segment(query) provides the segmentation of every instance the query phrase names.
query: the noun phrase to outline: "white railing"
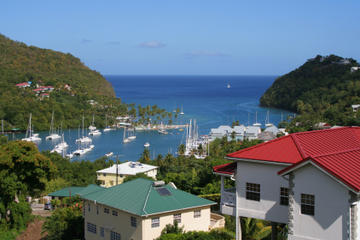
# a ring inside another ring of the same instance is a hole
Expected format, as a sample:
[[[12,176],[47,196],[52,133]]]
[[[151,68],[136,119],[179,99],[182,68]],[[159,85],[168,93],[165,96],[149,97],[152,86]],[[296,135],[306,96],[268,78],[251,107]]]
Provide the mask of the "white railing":
[[[221,194],[221,203],[222,205],[233,206],[235,207],[236,201],[235,187],[230,189],[225,189]]]

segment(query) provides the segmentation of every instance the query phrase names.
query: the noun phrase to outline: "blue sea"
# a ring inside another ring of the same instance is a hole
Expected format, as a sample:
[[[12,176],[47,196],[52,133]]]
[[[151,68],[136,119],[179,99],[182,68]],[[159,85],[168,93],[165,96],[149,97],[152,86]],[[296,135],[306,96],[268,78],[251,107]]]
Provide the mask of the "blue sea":
[[[291,113],[283,110],[259,107],[259,100],[261,96],[277,77],[275,76],[120,76],[110,75],[105,77],[114,87],[116,94],[123,102],[139,104],[143,106],[155,104],[159,107],[171,112],[178,107],[185,113],[179,117],[177,123],[182,124],[188,123],[190,119],[196,119],[200,134],[208,134],[210,129],[223,125],[230,125],[237,120],[246,125],[255,123],[255,115],[257,111],[257,121],[264,124],[268,110],[270,114],[270,122],[276,124],[280,122],[282,112],[284,117]],[[126,144],[122,144],[123,129],[118,129],[93,138],[94,150],[79,158],[73,158],[73,160],[84,159],[94,160],[109,152],[114,152],[114,158],[117,154],[121,161],[129,160],[134,161],[138,160],[143,151],[145,142],[149,142],[151,157],[155,157],[159,154],[175,153],[179,144],[183,143],[185,139],[184,133],[174,129],[167,135],[161,135],[155,131],[145,132],[137,132],[135,141]],[[65,139],[70,145],[70,151],[76,150],[75,140],[78,136],[78,129],[65,130]],[[38,144],[39,150],[47,150],[52,149],[55,143],[45,140],[46,132],[41,132],[42,142]],[[229,83],[230,88],[226,87]]]

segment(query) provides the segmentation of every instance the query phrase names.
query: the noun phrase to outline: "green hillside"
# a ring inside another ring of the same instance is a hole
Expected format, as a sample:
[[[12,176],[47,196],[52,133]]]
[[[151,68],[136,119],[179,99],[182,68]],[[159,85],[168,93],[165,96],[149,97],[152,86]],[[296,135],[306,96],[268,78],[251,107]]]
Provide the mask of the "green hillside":
[[[336,55],[324,56],[319,55],[314,58],[310,59],[304,64],[295,70],[276,79],[272,85],[264,94],[260,100],[260,106],[280,108],[296,112],[301,114],[303,118],[312,123],[322,121],[333,124],[344,125],[356,125],[360,124],[357,115],[352,112],[351,104],[360,104],[360,70],[355,71],[351,71],[352,67],[360,65],[353,59],[345,59]],[[298,117],[297,121],[301,121]]]
[[[120,99],[116,99],[114,91],[111,85],[101,74],[88,68],[77,58],[71,55],[51,50],[38,48],[33,46],[28,46],[23,43],[14,41],[0,34],[0,119],[4,119],[6,129],[17,128],[26,129],[29,113],[32,112],[34,121],[33,122],[36,130],[44,130],[48,129],[52,111],[55,112],[56,125],[59,126],[61,122],[64,128],[79,126],[81,117],[84,112],[87,125],[94,112],[98,124],[103,125],[106,114],[110,116],[116,116],[127,111],[127,106],[121,103]],[[42,86],[54,86],[54,91],[44,91],[38,94],[34,91]],[[24,88],[17,87],[15,85],[23,82],[31,82],[31,86]],[[95,104],[91,105],[89,100],[93,100]]]

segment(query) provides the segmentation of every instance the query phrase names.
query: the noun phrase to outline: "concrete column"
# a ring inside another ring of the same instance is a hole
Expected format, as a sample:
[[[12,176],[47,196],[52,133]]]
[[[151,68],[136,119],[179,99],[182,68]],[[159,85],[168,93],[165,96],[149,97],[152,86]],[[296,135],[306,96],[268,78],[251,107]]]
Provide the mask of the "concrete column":
[[[271,234],[271,240],[277,240],[278,231],[277,230],[277,223],[275,222],[271,222],[272,231]]]
[[[236,199],[235,200],[235,208],[236,226],[236,240],[242,240],[242,236],[241,223],[241,219],[239,215],[239,203],[240,187],[236,180],[236,174],[234,175],[235,181],[235,186],[236,190],[235,195]]]

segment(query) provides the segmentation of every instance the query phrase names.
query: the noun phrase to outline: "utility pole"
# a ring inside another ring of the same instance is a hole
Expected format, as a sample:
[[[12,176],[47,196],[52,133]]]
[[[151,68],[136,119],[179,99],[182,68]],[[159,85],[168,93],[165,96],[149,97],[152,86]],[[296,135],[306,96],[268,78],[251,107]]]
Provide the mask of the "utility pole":
[[[118,185],[118,164],[119,156],[117,153],[116,158],[116,185]]]

